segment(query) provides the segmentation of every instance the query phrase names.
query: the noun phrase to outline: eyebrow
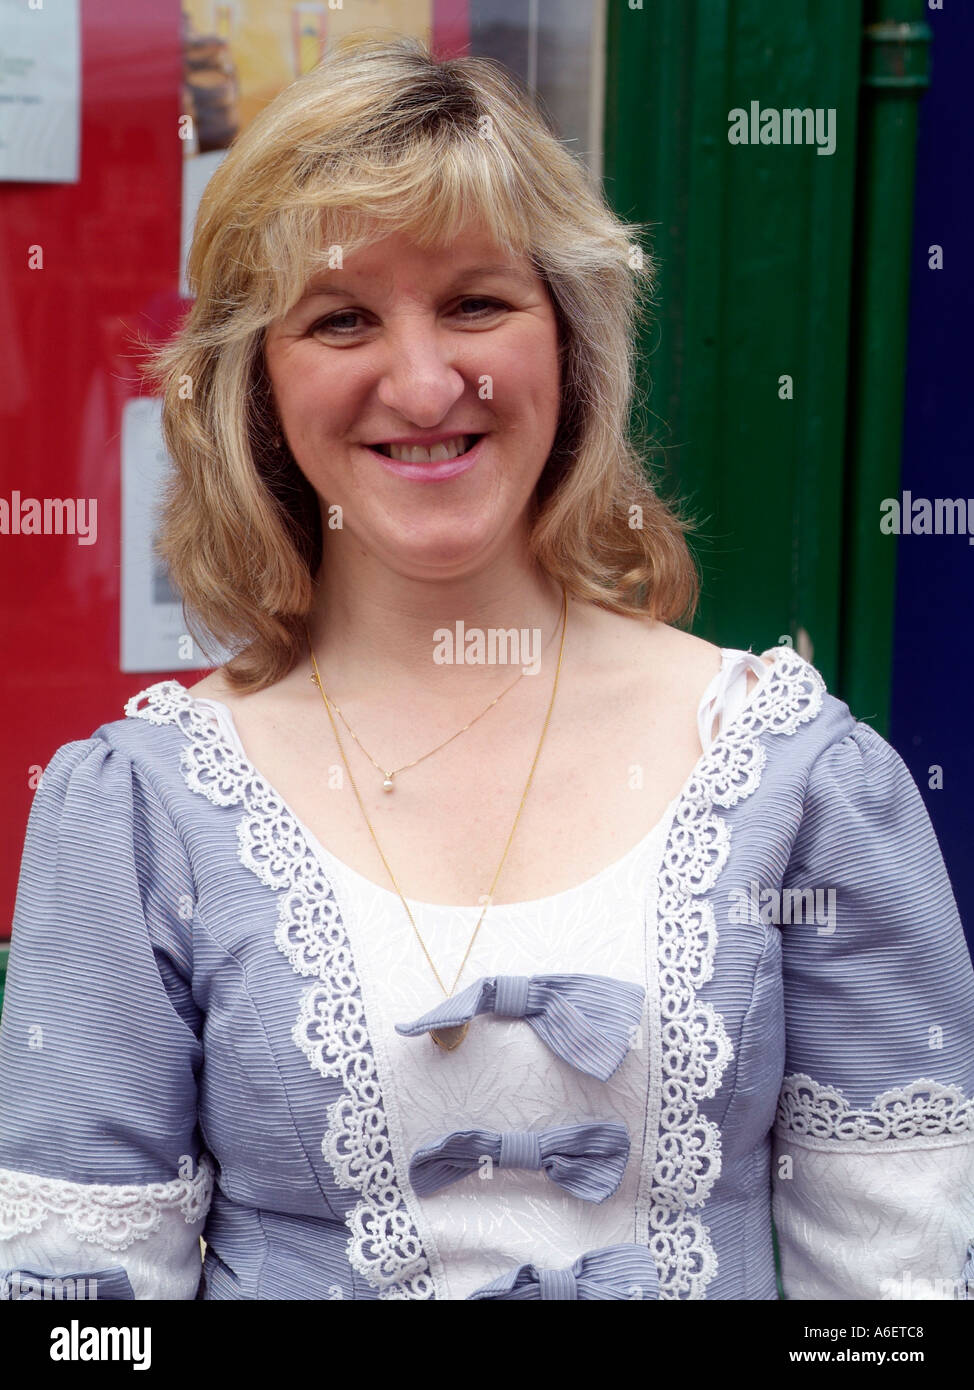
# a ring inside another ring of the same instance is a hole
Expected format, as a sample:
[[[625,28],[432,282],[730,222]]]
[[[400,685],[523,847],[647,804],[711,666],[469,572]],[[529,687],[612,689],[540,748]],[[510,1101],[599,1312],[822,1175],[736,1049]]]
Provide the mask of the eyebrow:
[[[499,264],[481,266],[466,267],[457,273],[445,288],[444,292],[448,293],[465,280],[473,278],[503,277],[515,280],[525,288],[534,289],[534,282],[531,276],[518,268]],[[312,283],[294,307],[299,307],[310,299],[322,297],[352,297],[362,292],[336,285],[316,284]]]

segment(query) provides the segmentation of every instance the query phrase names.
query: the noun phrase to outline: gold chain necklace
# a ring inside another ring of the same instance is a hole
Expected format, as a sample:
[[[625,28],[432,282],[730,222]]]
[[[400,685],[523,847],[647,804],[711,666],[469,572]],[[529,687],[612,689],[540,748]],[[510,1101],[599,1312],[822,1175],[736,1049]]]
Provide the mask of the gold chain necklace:
[[[477,722],[523,679],[524,670],[516,679],[488,704],[486,708],[466,725],[429,752],[412,762],[390,771],[385,770],[365,748],[340,709],[334,701],[327,701],[316,667],[311,679],[319,688],[326,700],[340,717],[349,734],[383,778],[382,788],[384,792],[391,793],[394,789],[393,777],[416,766],[427,759],[464,733]]]
[[[445,996],[449,997],[455,990],[479,932],[510,849],[533,778],[547,731],[554,705],[563,658],[567,625],[567,590],[563,587],[562,632],[557,665],[550,700],[536,751],[505,848],[483,907],[451,989],[447,990],[424,943],[413,916],[378,841],[347,760],[332,712],[332,708],[321,682],[310,634],[306,629],[315,679],[324,702],[331,726],[353,790],[371,836],[385,868],[401,901],[425,956],[436,979]],[[442,1033],[452,1035],[448,1041],[435,1030],[429,1031],[433,1042],[446,1050],[451,1051],[458,1047],[465,1037],[470,1025],[469,1021],[458,1028],[446,1029]]]

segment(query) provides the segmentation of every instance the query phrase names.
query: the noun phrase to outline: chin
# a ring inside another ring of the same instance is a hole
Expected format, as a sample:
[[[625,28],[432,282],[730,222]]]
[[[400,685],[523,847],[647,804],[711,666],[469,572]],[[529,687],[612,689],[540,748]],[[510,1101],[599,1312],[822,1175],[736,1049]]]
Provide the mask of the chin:
[[[473,552],[467,548],[462,551],[454,549],[449,552],[425,553],[387,554],[387,563],[404,578],[410,579],[446,582],[460,580],[478,573],[483,567],[486,557],[483,551]]]
[[[455,580],[476,573],[486,561],[503,548],[503,537],[494,535],[477,538],[459,531],[432,543],[418,543],[413,546],[404,546],[400,542],[384,551],[386,562],[405,577],[420,579]]]
[[[438,518],[432,526],[429,517],[403,518],[403,528],[392,535],[381,537],[373,531],[373,539],[387,563],[404,574],[419,577],[458,578],[475,571],[487,560],[510,546],[514,537],[522,533],[517,519],[492,522],[477,514],[467,512],[448,519]]]

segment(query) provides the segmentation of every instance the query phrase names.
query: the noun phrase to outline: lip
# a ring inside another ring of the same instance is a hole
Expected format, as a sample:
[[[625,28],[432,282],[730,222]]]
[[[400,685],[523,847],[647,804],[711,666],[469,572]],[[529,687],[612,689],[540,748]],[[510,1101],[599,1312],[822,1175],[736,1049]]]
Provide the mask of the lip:
[[[426,463],[409,463],[393,459],[366,445],[362,447],[389,472],[409,480],[426,483],[446,481],[469,471],[479,462],[484,442],[489,436],[483,433],[475,445],[465,453],[453,459]]]

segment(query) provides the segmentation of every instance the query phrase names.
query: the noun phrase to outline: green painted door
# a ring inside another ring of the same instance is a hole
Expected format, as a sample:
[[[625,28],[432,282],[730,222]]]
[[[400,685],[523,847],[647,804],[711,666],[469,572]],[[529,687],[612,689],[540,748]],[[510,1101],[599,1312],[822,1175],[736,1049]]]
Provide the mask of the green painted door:
[[[720,645],[765,648],[790,639],[821,671],[830,689],[886,732],[895,572],[892,547],[883,547],[878,527],[881,496],[895,495],[898,480],[916,97],[926,61],[925,24],[873,25],[871,0],[626,0],[608,9],[604,185],[619,215],[652,226],[647,247],[660,262],[656,317],[642,335],[640,388],[634,416],[663,491],[680,495],[699,526],[693,543],[704,581],[695,631]],[[895,0],[883,9],[919,21],[923,0]]]

